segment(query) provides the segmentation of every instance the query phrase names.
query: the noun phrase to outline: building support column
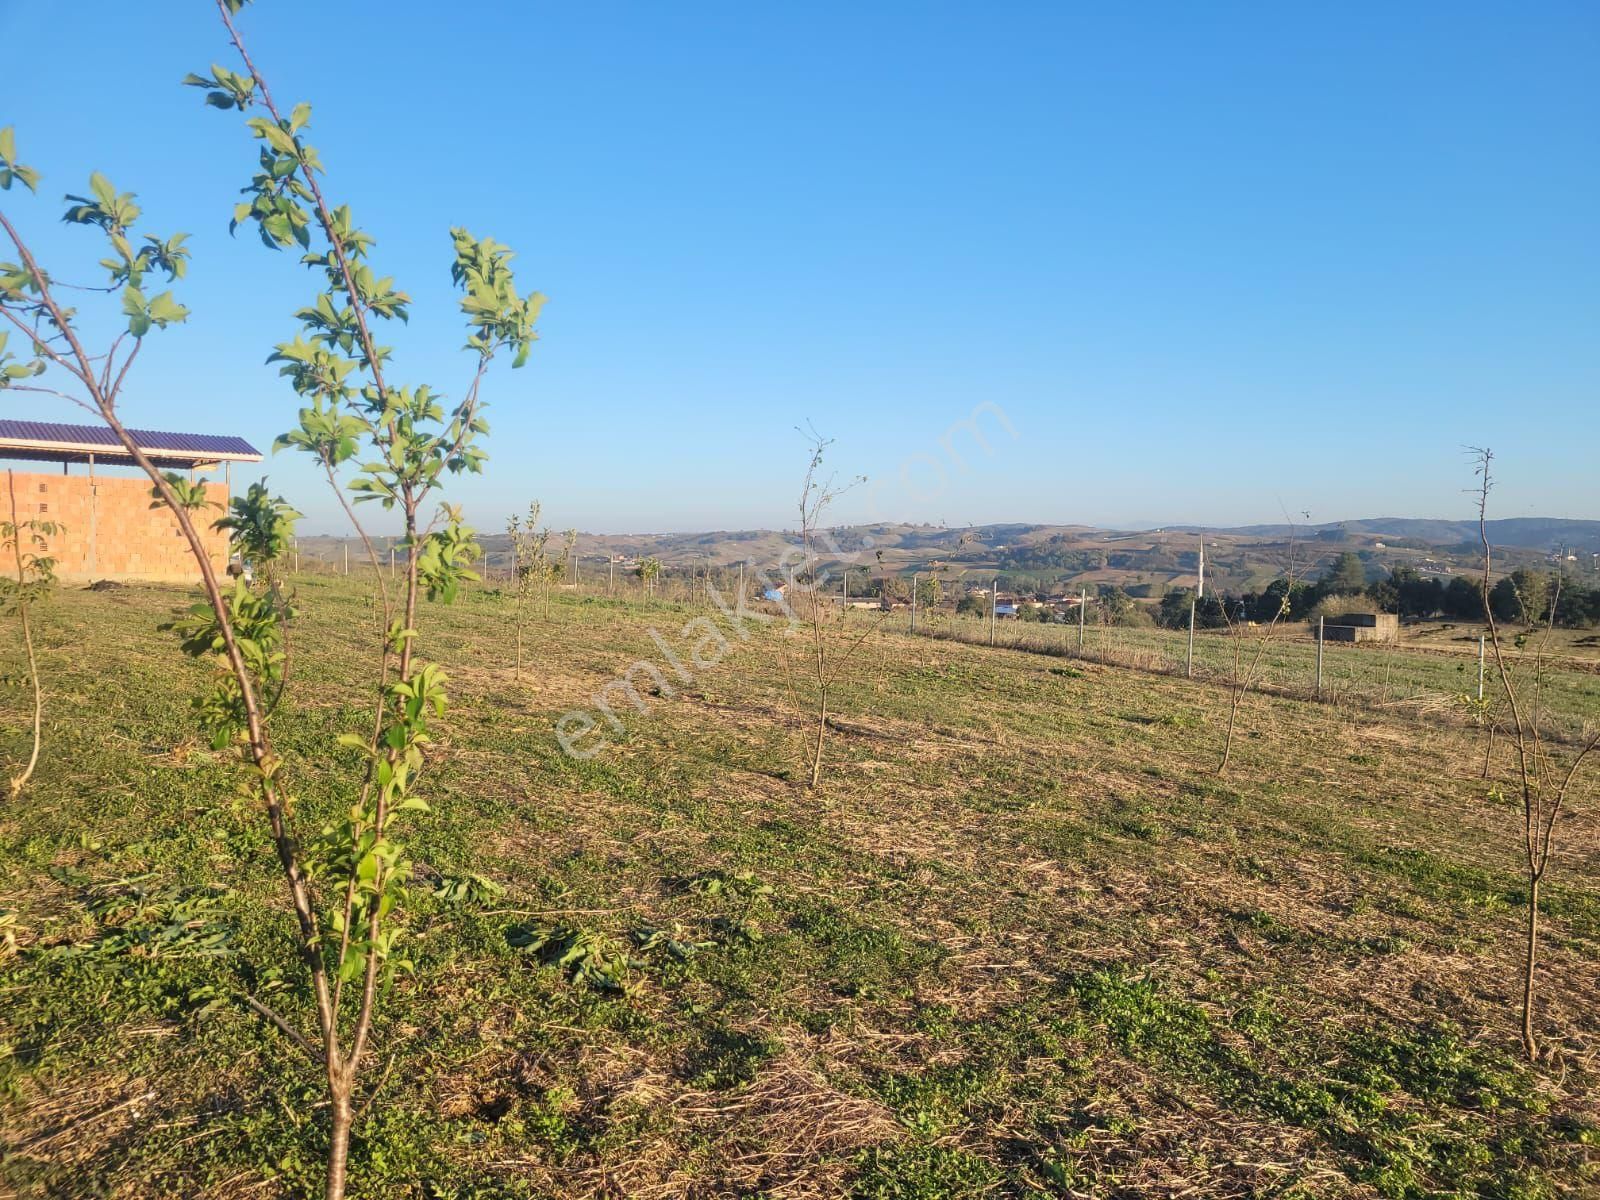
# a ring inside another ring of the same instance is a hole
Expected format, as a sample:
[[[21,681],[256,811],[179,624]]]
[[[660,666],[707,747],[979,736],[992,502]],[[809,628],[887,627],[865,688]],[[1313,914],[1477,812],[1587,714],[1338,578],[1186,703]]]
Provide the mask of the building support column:
[[[94,472],[95,460],[92,452],[88,457],[89,520],[87,554],[87,573],[92,577],[97,569],[97,485]]]

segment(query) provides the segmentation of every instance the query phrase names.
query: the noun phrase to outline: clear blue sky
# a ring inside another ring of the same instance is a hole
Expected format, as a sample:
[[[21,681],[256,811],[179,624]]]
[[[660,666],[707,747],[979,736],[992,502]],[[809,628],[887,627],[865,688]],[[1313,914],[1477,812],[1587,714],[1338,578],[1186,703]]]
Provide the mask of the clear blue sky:
[[[603,532],[789,524],[805,450],[792,428],[806,419],[837,440],[836,466],[888,482],[840,503],[839,519],[1248,523],[1309,509],[1314,520],[1377,515],[1462,516],[1470,477],[1461,444],[1491,442],[1502,456],[1498,514],[1596,517],[1600,378],[1600,7],[1575,4],[859,4],[317,4],[262,0],[241,21],[279,99],[310,101],[331,188],[379,240],[376,261],[417,299],[411,328],[397,333],[399,376],[458,392],[466,374],[448,281],[448,226],[459,222],[517,247],[522,281],[550,296],[531,366],[493,378],[489,473],[459,489],[471,519],[488,529],[536,495],[553,523]],[[124,404],[134,424],[243,434],[264,447],[291,421],[296,400],[263,361],[314,280],[225,224],[255,153],[235,114],[214,113],[177,80],[214,60],[234,65],[208,3],[57,4],[0,0],[0,42],[9,47],[0,124],[16,123],[24,159],[44,170],[46,203],[4,199],[53,260],[91,250],[89,235],[56,227],[57,198],[97,167],[140,195],[156,228],[192,233],[189,328],[152,339]],[[954,469],[938,436],[984,400],[1000,405],[1016,430]],[[285,453],[266,466],[319,531],[341,528],[302,461]],[[360,27],[371,40],[367,62],[348,71],[339,34]],[[4,412],[75,420],[74,411],[10,398]]]

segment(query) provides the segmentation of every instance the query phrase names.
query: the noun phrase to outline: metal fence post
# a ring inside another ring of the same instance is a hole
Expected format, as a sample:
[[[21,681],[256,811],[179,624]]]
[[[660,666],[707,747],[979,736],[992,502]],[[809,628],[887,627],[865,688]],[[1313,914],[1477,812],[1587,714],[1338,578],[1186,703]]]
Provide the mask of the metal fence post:
[[[1322,696],[1323,682],[1323,655],[1325,616],[1319,616],[1317,632],[1316,677],[1316,695],[1319,700]]]
[[[1193,659],[1197,604],[1192,599],[1189,619],[1186,661],[1186,678],[1193,679]]]

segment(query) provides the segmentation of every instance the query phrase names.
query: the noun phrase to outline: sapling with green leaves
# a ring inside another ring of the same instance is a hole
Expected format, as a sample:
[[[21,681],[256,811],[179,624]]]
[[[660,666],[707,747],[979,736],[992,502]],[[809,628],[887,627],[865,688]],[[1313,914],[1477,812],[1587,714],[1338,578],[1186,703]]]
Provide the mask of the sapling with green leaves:
[[[640,560],[635,569],[635,573],[644,584],[647,595],[653,595],[656,579],[661,575],[662,567],[661,561],[651,555]]]
[[[536,531],[541,511],[541,502],[535,500],[530,502],[526,525],[513,513],[507,520],[507,533],[511,548],[514,595],[515,655],[515,677],[520,678],[523,660],[524,632],[527,612],[531,605],[534,589],[540,586],[542,549],[542,540]]]
[[[570,582],[575,588],[577,581],[577,565],[576,548],[578,537],[578,531],[574,528],[569,528],[563,532],[563,549],[561,574],[564,582]]]
[[[291,647],[289,628],[295,612],[283,589],[284,566],[293,544],[295,523],[302,515],[280,496],[271,495],[264,480],[249,485],[245,494],[231,498],[228,513],[213,523],[213,529],[229,534],[231,551],[239,557],[242,566],[248,566],[253,576],[252,588],[264,596],[278,622],[284,662],[276,682],[276,689],[267,707],[269,713],[277,708],[289,680]]]
[[[168,291],[146,296],[148,279],[160,271],[170,281],[184,276],[188,257],[183,233],[167,237],[136,232],[142,212],[133,193],[119,193],[108,179],[96,172],[90,176],[87,196],[68,195],[64,222],[98,228],[107,239],[107,256],[99,261],[106,281],[98,284],[65,283],[42,268],[5,207],[0,207],[0,224],[17,259],[0,261],[0,390],[42,395],[76,404],[99,416],[170,501],[182,507],[170,484],[158,473],[121,422],[116,403],[146,335],[184,321],[187,312]],[[19,522],[13,509],[6,540],[16,575],[6,587],[5,606],[16,610],[21,623],[34,693],[33,752],[26,766],[10,780],[13,797],[20,793],[37,765],[42,727],[43,700],[28,610],[49,588],[54,565],[44,546],[58,526],[48,522]],[[116,295],[125,326],[104,349],[92,347],[80,326],[77,311],[58,298],[63,288],[91,297]],[[17,195],[16,184],[34,194],[42,177],[38,170],[20,161],[13,127],[0,128],[0,192]],[[179,526],[193,548],[201,545],[187,508],[179,513]],[[28,352],[20,356],[8,347],[18,333]],[[222,595],[214,577],[205,580],[219,604]]]
[[[539,592],[542,619],[548,622],[550,611],[550,598],[551,586],[559,574],[559,568],[550,556],[549,545],[551,530],[547,527],[541,527],[532,539],[533,551],[532,557],[533,569]]]
[[[0,522],[0,556],[10,574],[0,575],[0,615],[17,617],[21,634],[32,696],[31,751],[25,764],[8,781],[10,799],[14,801],[22,794],[34,772],[41,753],[42,737],[43,693],[31,623],[31,610],[46,598],[54,585],[55,560],[49,552],[49,540],[63,532],[59,523],[35,519],[21,521],[18,514],[14,474],[7,470],[10,520]]]
[[[303,850],[305,885],[333,898],[325,913],[308,908],[303,929],[317,1002],[317,1039],[309,1042],[327,1078],[332,1122],[327,1195],[342,1195],[356,1093],[380,989],[411,964],[396,949],[401,930],[392,918],[410,871],[399,823],[429,810],[417,787],[431,723],[447,706],[444,672],[419,657],[418,605],[422,595],[447,602],[471,578],[479,549],[457,506],[435,502],[449,475],[480,472],[485,461],[482,383],[494,358],[509,351],[517,368],[529,358],[543,296],[519,294],[510,266],[510,249],[460,228],[452,229],[451,281],[462,290],[472,374],[453,404],[428,385],[400,385],[389,376],[391,351],[375,339],[377,323],[408,318],[410,297],[372,267],[373,239],[356,225],[349,207],[330,205],[322,189],[323,165],[305,136],[312,111],[302,103],[286,113],[276,103],[233,22],[241,0],[219,0],[219,12],[246,73],[219,70],[189,78],[215,107],[241,110],[258,147],[258,167],[233,215],[236,226],[251,223],[268,247],[303,250],[301,261],[325,281],[321,295],[296,314],[303,330],[271,355],[302,401],[299,424],[277,443],[311,454],[334,484],[337,469],[362,458],[347,488],[357,503],[373,502],[401,517],[404,566],[393,608],[368,536],[340,488],[334,486],[365,546],[382,591],[387,627],[375,667],[376,701],[371,729],[339,737],[364,763],[348,810]],[[269,784],[279,771],[261,772]]]
[[[363,539],[383,599],[384,634],[374,666],[372,723],[337,739],[355,757],[340,816],[310,838],[298,829],[295,766],[273,744],[264,698],[282,685],[281,615],[270,597],[238,579],[225,591],[199,531],[194,499],[153,465],[122,423],[116,400],[144,338],[188,315],[168,291],[148,298],[142,285],[157,270],[181,277],[187,254],[181,237],[136,239],[137,204],[96,174],[85,197],[69,197],[68,222],[100,228],[109,244],[107,291],[118,291],[126,326],[103,354],[90,354],[73,312],[3,209],[0,221],[21,262],[0,264],[0,315],[30,339],[34,358],[4,375],[15,386],[59,396],[97,412],[173,514],[197,564],[206,601],[173,624],[187,652],[216,662],[219,682],[195,704],[215,746],[239,751],[241,790],[260,806],[289,892],[312,1027],[244,997],[305,1055],[326,1083],[329,1131],[325,1196],[335,1200],[345,1193],[350,1135],[380,995],[397,972],[406,969],[396,917],[410,868],[399,823],[428,811],[418,786],[431,721],[447,706],[443,672],[420,657],[417,615],[420,596],[448,600],[471,572],[479,550],[457,507],[432,504],[448,475],[483,469],[481,381],[503,350],[521,366],[532,347],[542,296],[518,294],[505,247],[455,228],[450,274],[462,294],[473,371],[459,399],[449,405],[432,387],[399,385],[388,376],[391,352],[374,339],[377,322],[406,317],[410,298],[371,268],[372,238],[359,229],[349,208],[328,203],[319,153],[307,140],[310,106],[278,107],[233,21],[246,0],[218,0],[218,12],[244,70],[217,67],[185,81],[203,89],[212,108],[241,111],[258,146],[258,168],[234,214],[234,225],[252,225],[269,248],[297,248],[326,286],[298,315],[302,331],[271,354],[303,403],[297,427],[278,441],[316,458]],[[406,570],[392,602],[372,546],[336,473],[361,455],[349,492],[401,515]],[[0,140],[0,185],[37,185],[38,173],[18,162],[10,134]]]

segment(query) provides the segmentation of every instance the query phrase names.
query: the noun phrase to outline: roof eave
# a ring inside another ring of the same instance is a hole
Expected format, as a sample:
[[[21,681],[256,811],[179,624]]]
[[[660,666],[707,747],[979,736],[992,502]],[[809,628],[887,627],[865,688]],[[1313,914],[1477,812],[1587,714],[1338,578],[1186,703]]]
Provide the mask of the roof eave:
[[[111,447],[89,443],[51,443],[0,438],[0,457],[34,461],[85,462],[92,461],[112,465],[137,465],[134,457],[120,446]],[[226,462],[261,462],[262,454],[220,451],[187,451],[154,447],[140,447],[154,465],[191,467],[214,466]]]

